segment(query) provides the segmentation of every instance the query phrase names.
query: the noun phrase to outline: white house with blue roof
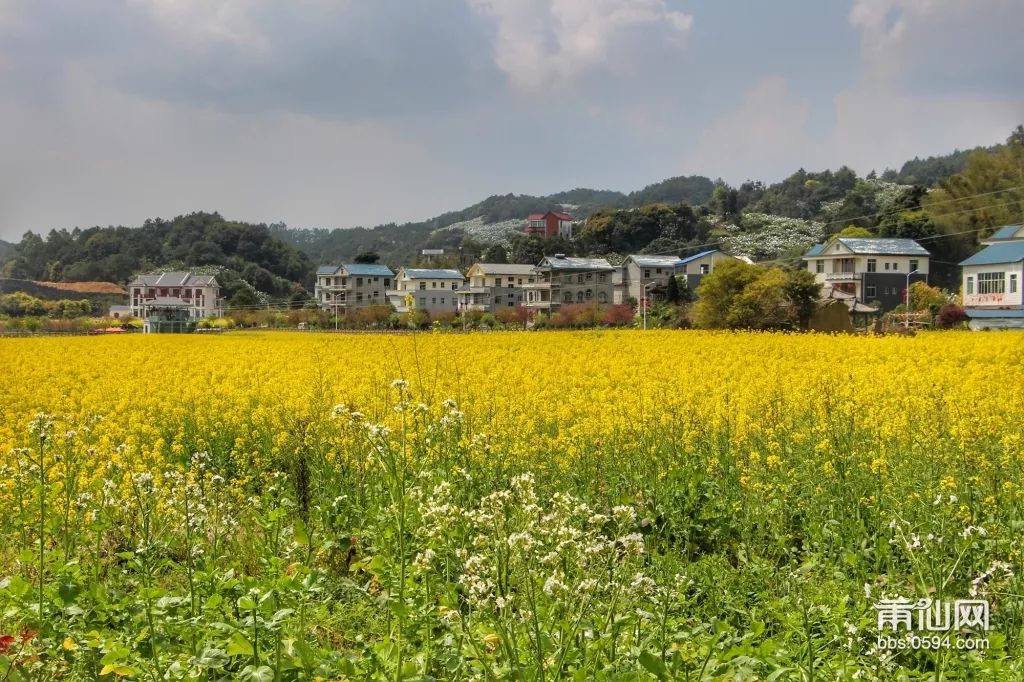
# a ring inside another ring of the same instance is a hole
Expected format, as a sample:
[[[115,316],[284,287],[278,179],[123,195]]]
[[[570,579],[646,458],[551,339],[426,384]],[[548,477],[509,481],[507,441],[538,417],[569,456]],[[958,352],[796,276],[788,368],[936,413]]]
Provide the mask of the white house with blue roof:
[[[882,310],[891,310],[904,302],[906,289],[915,281],[928,281],[930,253],[914,240],[901,238],[871,238],[837,237],[825,243],[812,246],[802,257],[809,270],[824,289],[831,288],[843,293],[855,295],[857,301],[866,304],[878,304]]]
[[[463,287],[465,278],[460,271],[448,269],[401,268],[395,278],[395,287],[387,291],[388,302],[399,312],[407,312],[413,309],[426,311],[431,314],[442,313],[455,313],[457,309],[457,290]]]
[[[969,325],[972,329],[1005,328],[1024,329],[1024,299],[1021,294],[1024,281],[1024,225],[1011,225],[1002,227],[982,242],[986,247],[960,263],[962,270],[962,295],[964,308],[970,320]]]
[[[317,269],[314,297],[320,307],[336,313],[342,313],[348,310],[376,305],[387,305],[386,291],[391,288],[395,275],[386,265],[373,263],[347,263],[339,265],[322,265]]]
[[[664,292],[670,278],[676,275],[681,259],[675,256],[662,256],[634,254],[627,257],[613,278],[614,289],[613,302],[617,304],[625,303],[630,298],[638,301],[645,295],[652,297]]]
[[[696,290],[704,276],[713,272],[716,266],[722,262],[732,260],[741,260],[748,263],[752,262],[748,258],[734,256],[717,249],[712,249],[681,258],[678,268],[678,273],[686,278],[687,285],[692,290]]]

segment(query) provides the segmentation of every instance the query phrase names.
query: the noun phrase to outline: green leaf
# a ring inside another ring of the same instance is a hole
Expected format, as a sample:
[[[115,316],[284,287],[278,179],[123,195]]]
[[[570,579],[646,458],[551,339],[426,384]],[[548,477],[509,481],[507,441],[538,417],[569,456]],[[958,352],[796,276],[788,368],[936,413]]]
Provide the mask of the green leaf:
[[[300,518],[296,518],[293,527],[293,532],[295,540],[301,545],[308,546],[310,542],[310,539],[308,529]]]
[[[194,660],[195,665],[200,667],[209,669],[214,668],[220,668],[226,665],[229,661],[228,654],[223,650],[215,648],[204,648]]]
[[[226,650],[227,655],[232,656],[251,656],[254,654],[252,645],[245,636],[238,632],[234,632],[230,638],[227,645]]]
[[[77,596],[81,593],[82,587],[72,583],[62,582],[59,586],[58,593],[65,605],[74,601]]]
[[[274,675],[273,670],[267,666],[261,666],[257,667],[249,665],[241,671],[239,679],[248,682],[272,682]]]
[[[649,652],[645,651],[640,654],[639,659],[640,664],[649,672],[653,674],[660,680],[668,679],[668,670],[661,658],[654,655]]]

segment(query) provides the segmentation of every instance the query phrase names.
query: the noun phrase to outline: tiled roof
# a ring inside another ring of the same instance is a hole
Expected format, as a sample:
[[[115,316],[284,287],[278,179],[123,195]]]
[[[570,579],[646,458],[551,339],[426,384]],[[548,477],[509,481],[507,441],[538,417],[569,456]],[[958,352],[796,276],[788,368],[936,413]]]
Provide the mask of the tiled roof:
[[[394,273],[387,266],[382,264],[346,263],[341,266],[348,275],[353,276],[374,276],[393,277]]]
[[[612,270],[616,269],[605,259],[601,258],[592,258],[560,257],[553,256],[545,257],[541,262],[540,267],[548,267],[559,270]]]
[[[408,278],[419,279],[451,279],[460,281],[464,279],[463,275],[459,271],[448,269],[421,269],[407,268],[402,270]]]
[[[826,244],[822,243],[818,244],[815,244],[811,247],[808,250],[804,255],[804,257],[811,257],[819,255],[824,251]]]
[[[661,267],[672,268],[682,264],[683,261],[677,257],[671,256],[655,256],[639,254],[629,255],[628,258],[641,267]]]
[[[1016,225],[1007,225],[1002,227],[997,230],[990,236],[985,239],[985,241],[991,241],[1008,240],[1016,238],[1019,239],[1024,238],[1024,226],[1018,224]],[[1018,232],[1022,232],[1022,236],[1018,236]]]
[[[1018,241],[998,242],[990,245],[960,263],[961,266],[980,265],[989,265],[1019,262],[1024,259],[1024,240]]]
[[[338,270],[340,266],[334,265],[322,265],[317,268],[316,275],[334,275]]]
[[[713,254],[719,250],[715,249],[701,252],[687,257],[680,260],[679,263],[681,265],[686,264],[701,258]]]
[[[477,263],[474,267],[479,268],[482,274],[489,275],[522,275],[526,276],[535,274],[535,266],[531,265],[516,264]]]
[[[194,275],[188,272],[169,272],[156,275],[140,275],[130,282],[129,286],[191,287],[196,286],[211,286],[215,284],[215,277],[211,275]]]
[[[912,239],[894,238],[861,238],[841,237],[836,240],[844,245],[856,254],[869,255],[907,255],[930,256],[929,252]]]

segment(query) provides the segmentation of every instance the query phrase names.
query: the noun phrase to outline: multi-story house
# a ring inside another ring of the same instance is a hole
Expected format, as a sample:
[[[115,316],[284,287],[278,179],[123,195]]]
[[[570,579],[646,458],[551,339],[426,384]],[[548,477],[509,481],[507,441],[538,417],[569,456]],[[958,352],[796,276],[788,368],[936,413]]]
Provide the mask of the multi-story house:
[[[386,291],[391,288],[394,274],[385,264],[347,263],[339,265],[323,265],[317,269],[314,297],[319,307],[338,314],[348,310],[376,305],[387,305]]]
[[[524,287],[534,283],[537,276],[534,266],[519,264],[476,263],[470,267],[466,274],[467,284],[456,291],[459,311],[477,310],[487,312],[494,312],[499,309],[524,305]]]
[[[584,258],[568,257],[563,254],[545,257],[535,268],[537,274],[535,283],[525,285],[525,306],[533,310],[550,311],[564,304],[582,304],[586,303],[607,304],[612,303],[614,287],[613,279],[616,269],[607,260],[600,258]]]
[[[617,304],[626,303],[630,298],[637,302],[646,297],[652,300],[665,292],[669,279],[677,274],[682,259],[673,256],[629,255],[613,276],[614,289],[613,302]]]
[[[144,319],[160,313],[177,321],[193,321],[209,317],[216,317],[222,314],[222,302],[220,296],[220,287],[213,275],[199,275],[188,272],[165,272],[160,274],[150,275],[140,275],[128,284],[129,306],[129,316]]]
[[[863,238],[837,237],[826,243],[813,246],[802,256],[809,270],[821,284],[855,296],[858,301],[867,304],[877,303],[883,311],[891,310],[905,301],[905,291],[915,281],[927,282],[929,270],[929,252],[912,239],[892,238]]]
[[[1012,225],[1002,227],[982,242],[986,247],[960,263],[962,270],[962,295],[964,308],[970,320],[968,325],[973,329],[1000,328],[1024,329],[1024,299],[1021,294],[1024,283],[1024,225]]]
[[[680,259],[678,273],[686,278],[688,288],[695,291],[700,284],[703,277],[713,272],[717,264],[731,260],[742,260],[748,263],[752,262],[744,257],[736,257],[716,249],[702,252]]]
[[[525,229],[526,234],[537,235],[548,238],[558,235],[570,240],[573,235],[573,217],[565,212],[547,211],[549,212],[530,214],[527,218]]]
[[[456,290],[462,287],[465,280],[462,274],[456,270],[439,269],[401,268],[395,278],[395,288],[388,290],[387,295],[389,301],[398,312],[407,312],[413,309],[424,310],[431,314],[447,312],[455,313],[457,309],[456,300]]]

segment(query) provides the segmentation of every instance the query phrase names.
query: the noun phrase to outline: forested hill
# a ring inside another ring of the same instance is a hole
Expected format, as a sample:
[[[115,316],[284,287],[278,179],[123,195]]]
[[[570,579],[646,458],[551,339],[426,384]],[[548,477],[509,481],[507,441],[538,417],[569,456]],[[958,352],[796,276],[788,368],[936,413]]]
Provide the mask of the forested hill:
[[[267,226],[226,220],[217,213],[194,213],[169,220],[148,220],[140,227],[100,227],[53,230],[44,238],[31,232],[25,235],[3,267],[3,274],[11,278],[54,281],[104,281],[125,283],[137,273],[150,270],[201,267],[204,271],[215,272],[228,295],[233,294],[243,279],[257,290],[276,295],[287,295],[296,283],[311,287],[315,266],[306,254],[271,235]]]
[[[464,209],[448,212],[428,220],[401,224],[390,223],[370,228],[361,227],[344,229],[296,229],[273,223],[270,228],[273,234],[324,262],[348,260],[361,253],[376,252],[385,262],[396,264],[413,262],[423,248],[459,247],[467,236],[472,240],[476,232],[489,232],[473,228],[491,225],[501,226],[490,231],[509,238],[528,214],[553,210],[568,210],[577,218],[585,218],[598,210],[612,208],[626,209],[656,203],[700,205],[709,199],[716,184],[704,176],[673,177],[628,194],[616,191],[579,188],[545,196],[507,194],[492,196]],[[480,241],[485,245],[492,240],[484,236]]]

